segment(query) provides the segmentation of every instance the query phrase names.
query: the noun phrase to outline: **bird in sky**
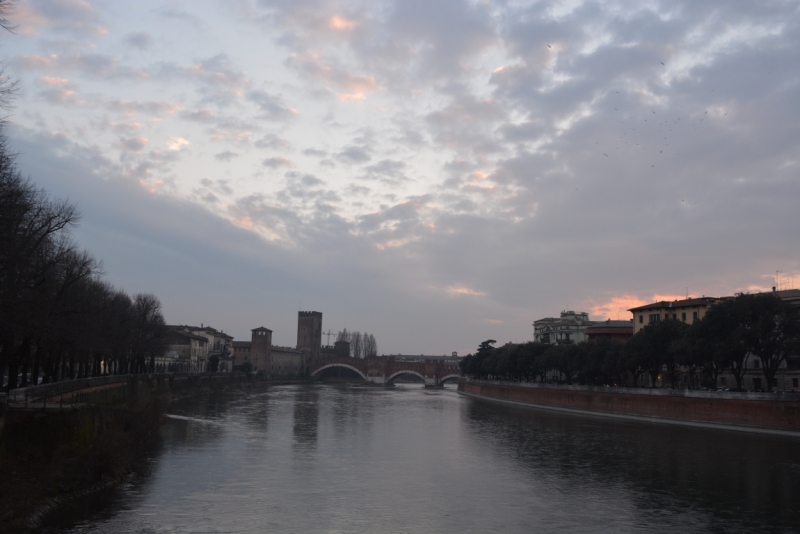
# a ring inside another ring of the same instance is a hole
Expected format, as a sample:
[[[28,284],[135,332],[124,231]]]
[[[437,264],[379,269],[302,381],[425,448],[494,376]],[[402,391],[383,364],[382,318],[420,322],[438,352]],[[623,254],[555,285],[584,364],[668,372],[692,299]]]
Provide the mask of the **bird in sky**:
[[[551,45],[547,44],[548,48],[551,48],[552,49]]]
[[[666,65],[662,62],[660,62],[661,64],[665,66]]]
[[[603,154],[604,156],[609,157],[608,154],[604,153]]]

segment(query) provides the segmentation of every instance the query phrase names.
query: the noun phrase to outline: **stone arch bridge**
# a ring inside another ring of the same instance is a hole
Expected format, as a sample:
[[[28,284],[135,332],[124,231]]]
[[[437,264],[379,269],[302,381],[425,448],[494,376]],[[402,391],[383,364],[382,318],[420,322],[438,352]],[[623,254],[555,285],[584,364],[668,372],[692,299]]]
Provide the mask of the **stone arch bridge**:
[[[415,375],[423,379],[426,387],[441,387],[446,381],[461,378],[461,370],[456,363],[434,360],[412,361],[398,361],[392,356],[370,357],[364,359],[332,356],[323,356],[312,360],[309,364],[309,374],[313,378],[326,369],[333,368],[346,368],[356,372],[366,381],[378,385],[391,385],[395,379],[402,375]]]

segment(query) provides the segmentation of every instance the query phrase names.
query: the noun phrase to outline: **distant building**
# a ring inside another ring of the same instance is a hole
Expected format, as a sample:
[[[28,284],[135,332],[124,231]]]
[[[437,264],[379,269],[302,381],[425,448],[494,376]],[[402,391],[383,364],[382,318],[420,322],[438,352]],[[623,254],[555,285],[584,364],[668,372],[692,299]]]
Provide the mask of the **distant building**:
[[[249,362],[252,367],[252,371],[259,373],[265,376],[270,375],[271,365],[272,330],[262,326],[251,330],[251,341],[233,341],[233,364],[235,368],[240,368],[245,362]]]
[[[209,343],[206,337],[197,335],[191,332],[189,326],[167,326],[166,343],[166,349],[162,357],[156,359],[156,371],[161,372],[178,372],[201,373],[206,371]]]
[[[547,344],[570,344],[583,342],[587,339],[585,333],[586,328],[594,325],[595,321],[589,320],[588,313],[584,312],[575,312],[570,310],[561,312],[559,318],[549,317],[538,320],[533,323],[534,331],[534,341]]]
[[[315,359],[319,357],[322,345],[321,341],[322,337],[322,313],[314,311],[298,311],[297,343],[296,346],[297,350],[306,352],[307,359]]]
[[[245,362],[249,362],[255,372],[265,378],[276,377],[295,377],[305,375],[311,359],[318,358],[323,351],[321,343],[322,329],[322,313],[314,311],[308,312],[298,311],[297,348],[292,348],[272,345],[272,331],[262,326],[251,331],[251,341],[234,341],[232,365],[236,368],[240,368]],[[337,341],[337,349],[345,349],[349,354],[349,344],[340,347]],[[334,353],[335,349],[331,347],[327,352]]]
[[[584,329],[584,334],[588,341],[603,339],[608,339],[626,342],[633,334],[633,321],[606,320],[601,322],[595,322],[595,324]]]
[[[704,297],[669,301],[661,301],[634,308],[629,310],[633,315],[634,335],[646,325],[668,319],[680,320],[685,323],[690,324],[704,317],[709,307],[722,299],[702,296]]]
[[[232,347],[233,337],[229,335],[208,326],[201,324],[201,328],[196,328],[190,327],[190,330],[193,334],[204,337],[208,340],[208,359],[210,363],[211,358],[216,357],[218,362],[217,372],[228,372],[232,371],[232,355],[233,349]]]

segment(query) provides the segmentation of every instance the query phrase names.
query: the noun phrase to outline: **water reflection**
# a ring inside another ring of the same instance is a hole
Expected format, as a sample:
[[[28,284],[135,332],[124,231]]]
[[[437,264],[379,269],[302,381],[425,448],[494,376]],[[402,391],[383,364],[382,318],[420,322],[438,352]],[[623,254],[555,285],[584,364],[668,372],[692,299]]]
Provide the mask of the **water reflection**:
[[[798,441],[704,430],[629,423],[509,407],[461,397],[451,390],[428,391],[410,384],[391,389],[329,386],[284,386],[189,400],[172,406],[174,416],[163,428],[163,446],[153,454],[145,480],[120,489],[113,503],[95,501],[93,510],[84,510],[80,523],[64,519],[51,532],[97,533],[182,532],[351,532],[355,533],[589,531],[595,532],[726,531],[792,531],[800,522]]]
[[[317,436],[319,409],[318,402],[318,395],[316,387],[298,388],[295,392],[293,417],[294,417],[293,433],[294,441],[294,449],[296,452],[307,453],[313,452],[317,444]]]
[[[716,529],[771,528],[782,530],[797,528],[800,520],[800,443],[786,438],[663,425],[633,423],[505,406],[473,400],[464,413],[471,432],[465,434],[477,442],[487,453],[499,458],[511,456],[529,476],[547,479],[556,492],[577,484],[631,496],[631,501],[640,513],[640,521],[647,522],[649,513],[658,518],[666,512],[692,514],[697,522]]]

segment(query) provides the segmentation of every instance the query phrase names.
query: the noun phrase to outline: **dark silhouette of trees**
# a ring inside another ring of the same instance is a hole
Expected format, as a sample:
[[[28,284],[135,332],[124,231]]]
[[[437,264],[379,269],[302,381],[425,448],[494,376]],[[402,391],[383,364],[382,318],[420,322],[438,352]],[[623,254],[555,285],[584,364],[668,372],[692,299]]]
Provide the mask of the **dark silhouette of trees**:
[[[70,378],[97,376],[102,373],[143,372],[154,369],[154,358],[163,352],[164,322],[158,299],[151,295],[138,295],[133,299],[101,280],[101,264],[90,253],[80,250],[70,234],[80,218],[77,208],[67,201],[54,199],[20,174],[2,131],[3,119],[0,117],[0,376],[8,375],[8,389],[21,385],[38,384],[40,375],[47,382]],[[0,108],[9,109],[17,84],[7,77],[0,66]],[[8,18],[12,5],[9,0],[0,0],[0,27],[12,31]]]
[[[735,376],[737,389],[741,390],[749,356],[758,358],[767,384],[766,389],[771,392],[777,371],[791,355],[800,351],[800,309],[772,294],[742,295],[719,302],[709,309],[703,319],[695,322],[690,326],[678,320],[668,319],[647,325],[625,342],[601,339],[575,344],[552,345],[536,343],[510,344],[494,348],[495,339],[482,342],[475,354],[466,356],[460,363],[462,372],[469,377],[521,381],[543,381],[556,379],[563,382],[596,385],[638,384],[642,375],[649,374],[651,387],[655,386],[660,375],[675,389],[679,371],[688,373],[687,387],[698,387],[694,376],[699,372],[704,376],[705,384],[716,387],[719,374],[729,372]]]
[[[363,358],[377,356],[378,347],[374,335],[364,332],[363,334],[359,331],[349,331],[345,328],[337,333],[336,341],[345,341],[349,343],[351,357],[358,358]]]
[[[766,388],[769,393],[773,390],[773,384],[777,371],[791,350],[797,350],[800,333],[800,314],[797,308],[772,294],[762,294],[760,295],[741,295],[736,298],[747,311],[747,327],[744,334],[745,344],[749,352],[760,359],[764,375],[766,379]]]
[[[747,361],[750,350],[747,337],[751,316],[748,311],[749,298],[738,297],[720,302],[708,310],[704,318],[696,326],[699,332],[699,339],[706,345],[707,349],[704,367],[718,368],[726,368],[734,376],[737,390],[742,390],[742,382],[747,369]]]

